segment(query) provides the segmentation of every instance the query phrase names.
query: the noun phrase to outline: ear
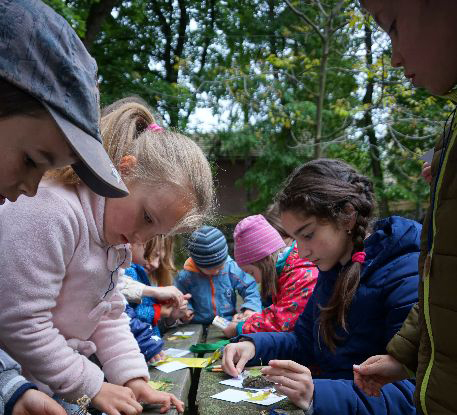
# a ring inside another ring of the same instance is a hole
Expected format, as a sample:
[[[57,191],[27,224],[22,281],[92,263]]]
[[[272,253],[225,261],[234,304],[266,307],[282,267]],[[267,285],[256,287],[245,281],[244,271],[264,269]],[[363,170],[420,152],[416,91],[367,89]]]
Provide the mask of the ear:
[[[131,155],[129,155],[122,157],[122,158],[119,165],[119,169],[121,173],[122,176],[125,177],[132,173],[133,169],[135,168],[137,164],[137,160],[135,156]]]

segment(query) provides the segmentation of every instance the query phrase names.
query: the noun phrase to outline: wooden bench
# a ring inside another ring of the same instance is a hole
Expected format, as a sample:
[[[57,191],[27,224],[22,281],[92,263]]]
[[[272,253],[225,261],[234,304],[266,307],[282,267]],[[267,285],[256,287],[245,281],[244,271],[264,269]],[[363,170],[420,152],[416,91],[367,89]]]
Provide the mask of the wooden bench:
[[[247,402],[233,403],[228,402],[211,398],[209,397],[230,388],[228,386],[222,385],[218,382],[229,378],[224,372],[209,372],[202,369],[198,386],[198,390],[196,400],[196,407],[198,415],[257,415],[263,410],[273,407],[281,409],[290,415],[303,415],[303,411],[299,409],[289,401],[287,399],[279,402],[277,404],[267,407]],[[221,330],[214,326],[210,326],[208,330],[206,341],[208,343],[216,342],[225,338]]]
[[[156,381],[166,380],[171,382],[173,386],[171,388],[168,392],[172,393],[179,399],[185,402],[187,408],[193,405],[193,401],[189,406],[188,398],[191,385],[192,375],[192,369],[183,369],[169,373],[162,372],[153,367],[151,367],[149,371],[151,380]],[[199,324],[189,324],[172,329],[163,336],[164,344],[165,342],[164,350],[169,348],[188,349],[191,345],[202,341],[203,337],[203,326]],[[168,340],[178,331],[192,331],[194,332],[192,336],[186,339],[182,339]],[[159,408],[155,406],[145,406],[142,414],[149,415],[155,415],[159,414]],[[166,414],[177,415],[178,413],[176,409],[172,409]],[[188,355],[183,357],[191,357],[190,351]]]

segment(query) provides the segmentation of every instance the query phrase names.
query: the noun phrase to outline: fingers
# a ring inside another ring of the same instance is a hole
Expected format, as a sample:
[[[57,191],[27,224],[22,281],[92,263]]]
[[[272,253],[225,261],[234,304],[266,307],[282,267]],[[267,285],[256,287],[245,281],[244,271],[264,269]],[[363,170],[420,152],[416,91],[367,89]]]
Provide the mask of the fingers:
[[[228,374],[234,377],[238,376],[238,370],[235,368],[234,363],[235,350],[234,345],[229,345],[225,347],[223,356],[222,365],[223,370]]]
[[[273,382],[278,385],[287,387],[292,389],[297,390],[303,387],[303,383],[298,381],[298,379],[294,379],[287,376],[281,375],[279,376],[267,376],[267,379]],[[276,384],[275,387],[276,389]]]
[[[269,367],[266,367],[262,369],[262,373],[268,377],[270,379],[275,382],[277,381],[272,378],[281,377],[286,377],[293,380],[297,381],[301,381],[305,378],[303,377],[310,375],[305,371],[300,373],[289,371],[289,370],[273,368]],[[277,382],[280,383],[282,382]]]
[[[54,401],[49,398],[49,402],[48,400],[45,401],[44,406],[44,412],[43,410],[44,415],[66,415],[67,413],[63,407],[59,405],[56,401]]]
[[[237,375],[235,376],[237,376],[242,373],[245,367],[246,363],[250,360],[249,356],[245,353],[242,353],[236,365]]]
[[[270,368],[268,367],[262,369],[263,374],[264,373],[269,373],[271,370],[276,369],[284,369],[293,372],[303,374],[301,373],[306,373],[307,375],[311,375],[311,374],[310,370],[306,367],[295,362],[291,360],[271,360],[269,363]]]
[[[171,401],[172,405],[174,405],[179,413],[183,413],[184,411],[184,402],[183,402],[176,397],[172,394],[171,395]]]

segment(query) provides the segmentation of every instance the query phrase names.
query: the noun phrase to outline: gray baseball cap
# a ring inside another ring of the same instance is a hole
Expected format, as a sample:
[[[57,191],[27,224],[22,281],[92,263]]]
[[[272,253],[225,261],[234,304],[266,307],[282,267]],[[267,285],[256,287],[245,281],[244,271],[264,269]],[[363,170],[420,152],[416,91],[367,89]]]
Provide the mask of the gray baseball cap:
[[[81,179],[95,192],[106,197],[122,197],[127,195],[128,191],[120,176],[103,147],[99,126],[100,112],[96,62],[90,55],[77,35],[64,18],[58,14],[40,0],[0,0],[0,77],[15,85],[39,100],[54,119],[80,160],[72,166]]]

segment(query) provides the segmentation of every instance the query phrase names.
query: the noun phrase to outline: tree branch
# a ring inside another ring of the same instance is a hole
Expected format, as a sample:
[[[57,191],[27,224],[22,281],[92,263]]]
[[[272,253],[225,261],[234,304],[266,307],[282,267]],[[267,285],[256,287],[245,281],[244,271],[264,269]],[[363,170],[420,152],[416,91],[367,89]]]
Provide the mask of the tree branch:
[[[315,23],[311,21],[311,19],[302,12],[296,8],[291,4],[290,0],[285,0],[286,3],[291,10],[298,16],[313,28],[314,31],[320,36],[321,40],[325,40],[323,35],[320,31],[318,27]]]

